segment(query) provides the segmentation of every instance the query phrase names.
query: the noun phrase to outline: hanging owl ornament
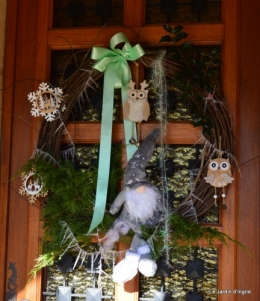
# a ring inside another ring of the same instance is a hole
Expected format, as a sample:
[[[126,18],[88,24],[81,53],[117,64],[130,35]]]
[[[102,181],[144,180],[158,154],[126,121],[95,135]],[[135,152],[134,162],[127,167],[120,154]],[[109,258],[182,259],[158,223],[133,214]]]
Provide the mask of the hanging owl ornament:
[[[140,125],[143,120],[146,121],[148,120],[150,113],[150,108],[149,104],[147,100],[148,96],[148,90],[146,89],[148,86],[145,79],[141,84],[141,88],[140,90],[136,90],[135,88],[135,84],[131,79],[128,85],[127,95],[127,99],[124,104],[123,109],[123,114],[124,118],[129,120],[133,122],[132,135],[132,137],[129,142],[132,144],[136,144],[138,147],[139,143],[133,138],[134,136],[134,123],[138,123],[137,124],[138,129],[137,140],[139,140],[140,132]]]
[[[229,160],[230,159],[226,159],[219,157],[215,159],[211,159],[209,164],[208,167],[207,176],[203,179],[205,179],[206,183],[208,183],[212,186],[215,187],[215,193],[213,197],[214,197],[215,201],[215,206],[217,206],[216,202],[217,200],[216,188],[223,188],[222,199],[223,197],[223,209],[226,209],[226,205],[224,204],[224,200],[226,196],[225,191],[225,186],[226,186],[231,183],[234,179],[232,176],[231,170],[231,166]]]
[[[149,104],[147,100],[148,96],[148,90],[144,88],[148,87],[148,85],[145,79],[141,84],[141,90],[137,90],[133,87],[135,87],[135,83],[131,80],[128,85],[127,98],[123,108],[123,114],[125,119],[128,119],[134,122],[142,122],[144,119],[146,122],[150,114],[150,109]]]

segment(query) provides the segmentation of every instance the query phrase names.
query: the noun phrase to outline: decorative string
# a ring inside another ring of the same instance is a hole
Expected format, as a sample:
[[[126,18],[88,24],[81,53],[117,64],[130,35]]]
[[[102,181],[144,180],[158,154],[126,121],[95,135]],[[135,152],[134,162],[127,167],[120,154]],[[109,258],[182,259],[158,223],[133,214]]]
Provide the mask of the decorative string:
[[[153,62],[152,67],[152,79],[153,85],[157,92],[158,97],[159,111],[160,128],[161,132],[160,141],[160,151],[159,155],[161,175],[161,185],[162,189],[163,205],[165,209],[164,224],[165,233],[164,238],[164,247],[166,262],[169,263],[170,259],[169,245],[170,235],[169,210],[168,197],[168,193],[166,171],[166,165],[165,165],[167,150],[166,142],[167,122],[167,92],[166,73],[163,61],[166,51],[162,51],[157,59]],[[150,244],[153,242],[151,240]]]
[[[193,222],[194,220],[197,224],[198,222],[197,213],[195,207],[194,207],[192,199],[191,199],[186,202],[180,204],[179,206],[182,206],[187,205],[188,207],[187,211],[185,211],[182,215],[182,216],[190,219],[193,218]]]
[[[37,148],[36,147],[32,154],[31,159],[36,158],[34,159],[42,157],[45,161],[49,163],[51,162],[55,164],[60,165],[55,159],[54,157],[53,157],[48,153],[41,150]]]
[[[215,90],[216,86],[215,85],[212,93],[210,92],[208,92],[206,97],[204,97],[205,102],[204,111],[204,115],[206,111],[207,104],[209,100],[212,101],[212,102],[214,106],[215,110],[217,110],[215,104],[220,102],[218,102],[218,101],[214,99]]]
[[[19,119],[20,119],[35,130],[39,133],[40,132],[38,128],[36,127],[35,126],[35,125],[29,122],[25,119],[19,115],[13,113],[9,111],[5,110],[1,108],[0,109],[0,113],[1,111],[3,115],[5,113],[18,118]],[[8,88],[6,88],[4,89],[0,89],[0,91],[3,90],[2,91],[6,89]]]
[[[90,69],[85,69],[82,68],[78,69],[86,73],[89,73],[89,75],[84,85],[84,87],[81,92],[77,100],[79,107],[81,111],[81,106],[80,102],[83,101],[84,103],[84,97],[85,95],[85,97],[90,104],[90,99],[87,92],[87,89],[90,88],[95,91],[96,91],[96,87],[98,87],[98,85],[95,80],[91,76],[94,70],[92,68]],[[82,95],[84,94],[84,96]]]
[[[53,135],[55,135],[60,129],[60,128],[64,129],[62,131],[62,135],[66,135],[68,137],[70,142],[69,143],[67,146],[68,148],[65,150],[64,150],[61,152],[64,158],[65,159],[67,160],[69,158],[74,158],[76,151],[75,145],[70,135],[64,122],[61,116],[59,111],[58,113],[58,117],[56,118],[60,120],[60,123],[58,127],[55,131]]]
[[[190,194],[189,194],[192,200],[192,198],[194,198],[198,200],[203,203],[205,202],[201,199],[202,198],[197,197],[194,193],[196,185],[195,180],[194,182],[194,177],[196,178],[199,172],[199,169],[193,169],[189,171],[190,185]]]
[[[151,235],[147,241],[148,244],[152,252],[155,253],[154,242],[156,242],[158,240],[156,234],[159,229],[159,224],[158,224],[155,229],[155,230],[152,235]]]
[[[108,251],[104,252],[101,246],[98,251],[92,252],[88,252],[82,249],[79,244],[73,233],[65,221],[61,221],[63,237],[61,245],[66,243],[68,244],[61,256],[62,256],[69,250],[75,253],[77,253],[77,257],[73,267],[73,271],[81,258],[80,266],[82,266],[86,258],[91,257],[91,272],[95,278],[95,274],[98,274],[97,284],[100,289],[102,288],[102,276],[110,277],[102,268],[102,259],[105,258],[108,264],[108,260],[112,261],[113,268],[115,264],[115,259],[118,255],[121,258],[123,258],[127,250],[121,251]],[[96,234],[92,234],[92,236],[97,236],[100,247],[102,240],[97,232]],[[94,261],[99,260],[98,266],[97,270],[94,270]]]
[[[100,254],[101,259],[111,260],[114,266],[115,258],[115,257],[119,255],[119,256],[123,257],[125,253],[128,250],[120,251],[115,251],[111,250],[104,252],[100,247],[98,251],[92,252],[88,252],[82,249],[79,244],[72,231],[65,221],[61,221],[63,237],[61,244],[62,245],[66,243],[67,245],[62,254],[60,255],[62,256],[69,251],[71,251],[77,253],[77,256],[76,261],[73,268],[73,270],[81,258],[81,264],[79,265],[82,265],[84,261],[87,257],[91,256],[92,260],[92,271],[93,269],[93,264],[96,259]],[[92,234],[92,236],[97,236],[99,242],[102,240],[97,232],[96,234]],[[106,273],[103,270],[102,273]]]

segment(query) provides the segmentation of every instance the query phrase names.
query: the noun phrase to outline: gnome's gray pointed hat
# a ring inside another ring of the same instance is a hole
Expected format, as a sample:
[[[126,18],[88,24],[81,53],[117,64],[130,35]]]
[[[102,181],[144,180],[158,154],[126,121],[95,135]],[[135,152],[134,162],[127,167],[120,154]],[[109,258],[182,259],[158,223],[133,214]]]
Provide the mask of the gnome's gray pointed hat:
[[[136,151],[133,156],[129,161],[126,169],[124,175],[124,182],[126,186],[131,187],[132,187],[138,184],[150,183],[147,179],[145,169],[153,153],[156,143],[159,138],[160,134],[160,129],[156,128],[146,137]]]

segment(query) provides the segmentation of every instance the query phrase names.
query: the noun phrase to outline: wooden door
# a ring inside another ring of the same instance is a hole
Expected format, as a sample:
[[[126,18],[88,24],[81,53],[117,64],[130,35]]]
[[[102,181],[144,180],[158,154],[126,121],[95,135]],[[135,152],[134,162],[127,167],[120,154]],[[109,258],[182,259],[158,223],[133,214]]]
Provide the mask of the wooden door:
[[[1,164],[1,240],[0,267],[1,271],[0,294],[4,301],[8,292],[14,291],[18,299],[41,300],[41,274],[26,286],[28,272],[33,266],[37,257],[42,234],[39,207],[30,205],[17,194],[20,184],[19,179],[9,182],[10,177],[29,159],[37,141],[40,121],[30,116],[30,104],[27,100],[27,93],[36,89],[39,83],[34,80],[48,81],[50,74],[50,55],[52,50],[85,49],[94,45],[107,47],[112,36],[121,31],[125,33],[131,43],[135,43],[138,35],[138,42],[145,46],[156,46],[161,36],[165,34],[161,25],[145,25],[145,1],[124,0],[124,26],[106,26],[101,32],[100,27],[82,28],[52,28],[53,1],[37,0],[8,1],[6,49],[4,81],[4,104]],[[237,142],[237,157],[242,163],[259,155],[259,120],[255,113],[259,108],[258,96],[255,85],[260,72],[256,69],[260,58],[254,57],[254,47],[259,50],[259,42],[255,41],[257,34],[255,22],[259,23],[259,17],[256,12],[260,7],[252,0],[247,4],[240,4],[238,0],[223,1],[222,23],[208,23],[184,24],[186,31],[190,34],[188,39],[199,45],[221,45],[223,66],[222,77],[222,87],[232,116]],[[248,246],[254,257],[250,258],[239,250],[234,244],[220,246],[219,273],[218,286],[220,290],[251,290],[253,295],[231,294],[218,294],[218,300],[259,300],[259,274],[257,268],[259,264],[259,203],[259,159],[250,162],[250,169],[246,168],[246,164],[242,167],[248,176],[242,181],[236,172],[236,182],[231,187],[227,201],[229,209],[223,212],[218,228]],[[128,289],[116,288],[116,299],[138,300],[138,284],[136,279],[128,284]],[[12,274],[12,270],[8,269],[11,262],[15,263],[17,275]],[[177,136],[172,136],[172,143],[177,143],[182,134],[178,132]],[[246,24],[251,24],[249,32]]]

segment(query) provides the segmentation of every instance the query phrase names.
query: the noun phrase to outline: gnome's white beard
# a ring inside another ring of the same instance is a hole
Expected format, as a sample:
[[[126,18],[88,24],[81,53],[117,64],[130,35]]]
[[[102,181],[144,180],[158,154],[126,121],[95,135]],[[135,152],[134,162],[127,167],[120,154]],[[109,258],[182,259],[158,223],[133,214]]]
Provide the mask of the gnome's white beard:
[[[125,201],[126,210],[129,214],[131,219],[133,220],[137,220],[141,222],[145,222],[149,219],[152,218],[156,209],[157,204],[158,200],[157,201],[158,195],[154,190],[148,187],[147,186],[145,192],[141,193],[140,193],[135,190],[130,190],[126,192],[126,203]]]

